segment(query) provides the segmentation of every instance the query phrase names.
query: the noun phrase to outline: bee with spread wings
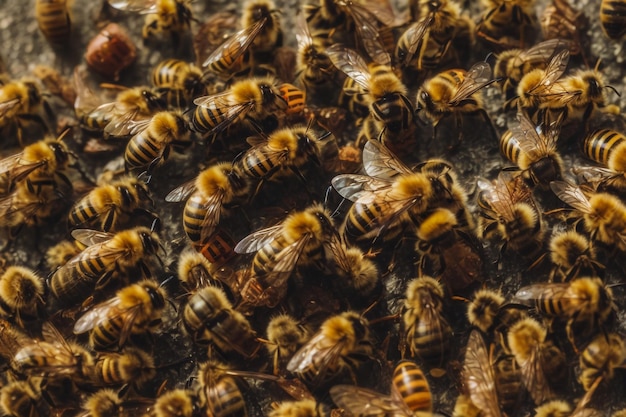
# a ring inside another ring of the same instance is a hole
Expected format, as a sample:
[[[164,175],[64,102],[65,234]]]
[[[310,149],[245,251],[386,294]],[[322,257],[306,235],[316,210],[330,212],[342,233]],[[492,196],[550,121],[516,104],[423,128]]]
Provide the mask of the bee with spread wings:
[[[418,172],[414,173],[396,157],[381,143],[374,141],[368,141],[365,146],[363,155],[364,167],[368,175],[341,174],[332,179],[332,185],[342,197],[354,202],[348,213],[344,227],[344,234],[348,237],[354,237],[360,240],[379,235],[386,229],[394,228],[406,220],[407,214],[418,215],[426,210],[429,200],[433,195],[433,191],[430,181],[426,175]]]

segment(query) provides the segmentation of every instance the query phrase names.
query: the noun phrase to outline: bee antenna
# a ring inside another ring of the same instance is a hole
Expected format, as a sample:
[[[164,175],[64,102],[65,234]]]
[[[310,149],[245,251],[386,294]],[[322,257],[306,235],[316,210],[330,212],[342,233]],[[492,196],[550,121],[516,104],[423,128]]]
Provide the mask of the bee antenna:
[[[621,97],[621,95],[616,89],[616,88],[610,85],[606,85],[608,86],[605,86],[605,88],[609,88],[609,89],[613,90],[618,97]]]
[[[489,62],[488,60],[493,56],[495,59],[496,55],[493,52],[489,52],[484,60],[484,62],[490,63]]]

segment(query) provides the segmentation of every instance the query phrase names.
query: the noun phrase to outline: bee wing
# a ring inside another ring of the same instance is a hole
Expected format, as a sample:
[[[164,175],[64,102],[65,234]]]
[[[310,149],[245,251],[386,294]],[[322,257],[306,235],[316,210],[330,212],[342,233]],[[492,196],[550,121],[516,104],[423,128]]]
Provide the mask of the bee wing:
[[[364,168],[367,174],[372,177],[391,179],[399,174],[411,174],[414,172],[407,166],[390,150],[381,142],[373,140],[369,140],[364,146],[362,159]]]
[[[569,61],[569,49],[564,49],[553,56],[545,70],[542,80],[533,88],[529,92],[529,94],[542,94],[550,90],[565,71]]]
[[[313,386],[318,386],[320,382],[324,381],[329,368],[335,368],[341,357],[341,353],[344,349],[346,341],[340,341],[336,343],[328,344],[325,334],[318,332],[304,345],[293,355],[287,365],[287,370],[293,373],[305,373],[311,368],[315,368],[316,374],[312,382]]]
[[[77,320],[74,326],[73,331],[74,334],[81,334],[89,331],[109,319],[110,310],[111,311],[119,308],[121,301],[117,296],[94,306]]]
[[[550,39],[539,43],[519,54],[517,59],[521,62],[527,61],[536,62],[547,62],[556,51],[562,49],[570,49],[573,42],[563,39],[556,38],[554,39]]]
[[[311,238],[311,234],[299,239],[287,246],[278,253],[275,258],[275,264],[272,270],[265,276],[265,281],[271,286],[277,288],[284,288],[307,244]]]
[[[21,102],[20,98],[14,98],[0,103],[0,118],[3,117],[10,111],[16,107],[21,104]]]
[[[346,246],[342,240],[338,233],[333,233],[330,239],[325,245],[330,249],[334,261],[341,270],[347,272],[351,269],[351,262],[347,255],[346,250]]]
[[[282,389],[294,399],[299,400],[309,399],[313,400],[314,398],[306,386],[298,378],[286,378],[268,374],[252,371],[244,371],[238,370],[225,369],[221,370],[224,374],[239,377],[256,379],[275,382]]]
[[[372,416],[409,417],[413,415],[394,399],[390,396],[368,389],[351,385],[335,385],[330,390],[330,394],[335,404],[349,413],[349,415],[360,416]]]
[[[369,89],[370,74],[366,61],[354,50],[346,47],[340,44],[334,44],[326,49],[326,53],[334,65],[357,83],[362,88],[367,92]]]
[[[516,120],[509,123],[509,128],[512,134],[511,140],[516,141],[519,145],[523,152],[531,156],[541,157],[545,155],[546,145],[545,147],[544,138],[537,131],[537,127],[528,117],[524,112],[521,111],[517,113]]]
[[[520,288],[515,295],[515,298],[524,304],[533,306],[539,300],[544,300],[549,299],[554,300],[558,300],[562,311],[559,315],[568,315],[573,314],[580,304],[580,298],[575,294],[569,291],[570,287],[570,283],[538,283]]]
[[[431,15],[426,18],[419,21],[413,23],[405,32],[402,36],[406,36],[409,48],[401,64],[404,67],[408,67],[409,64],[419,47],[422,42],[424,37],[431,25],[433,20]]]
[[[109,123],[105,126],[104,131],[108,135],[120,137],[130,135],[133,127],[132,123],[136,118],[139,112],[139,107],[135,107],[130,109],[121,108],[117,102],[113,102],[112,113]],[[109,107],[112,103],[107,103],[103,105],[105,108]],[[102,110],[102,109],[99,108],[95,111]]]
[[[195,178],[177,187],[169,192],[166,196],[164,201],[171,202],[180,202],[189,198],[191,194],[192,194],[196,191]]]
[[[74,68],[73,81],[76,94],[76,98],[74,104],[74,108],[77,114],[87,114],[93,111],[103,104],[101,101],[91,89],[87,85],[85,82],[79,66]]]
[[[72,356],[74,355],[73,350],[64,337],[60,332],[51,322],[48,321],[43,323],[42,328],[42,336],[44,340],[53,344],[56,344],[62,347],[66,350],[69,351]]]
[[[539,345],[534,346],[526,360],[519,364],[520,366],[520,376],[521,380],[536,404],[541,404],[555,397],[549,385],[545,374],[543,370],[542,347]]]
[[[608,168],[596,166],[585,166],[581,167],[573,167],[572,172],[576,175],[579,182],[582,183],[595,184],[612,180],[620,177],[624,177],[624,172],[619,172]]]
[[[216,112],[224,115],[223,120],[215,125],[207,134],[216,134],[221,132],[225,129],[235,120],[239,117],[245,115],[254,105],[254,101],[239,103],[233,103],[230,99],[230,90],[223,91],[224,92],[209,96],[199,97],[194,100],[194,104],[213,110]]]
[[[33,171],[45,165],[46,161],[27,161],[23,160],[24,155],[23,151],[19,153],[9,156],[0,160],[0,176],[4,176],[13,184],[21,181],[27,177]]]
[[[9,322],[3,319],[0,319],[0,354],[7,362],[11,361],[22,346],[31,343],[31,338],[24,335],[19,331]]]
[[[588,199],[582,191],[580,187],[576,186],[564,181],[551,181],[550,187],[557,197],[567,204],[580,211],[587,214],[591,209],[591,205]]]
[[[333,178],[331,182],[333,186],[342,197],[354,202],[359,201],[363,203],[370,201],[376,198],[377,193],[382,191],[391,187],[392,182],[388,180],[354,174],[341,174]]]
[[[357,34],[359,39],[362,43],[365,50],[374,62],[383,65],[390,65],[392,59],[382,43],[378,28],[375,23],[379,13],[385,8],[381,7],[374,7],[375,14],[371,12],[366,8],[353,2],[346,2],[345,5],[350,8],[350,14],[354,21]],[[392,17],[392,21],[396,19]]]
[[[449,102],[449,105],[456,106],[479,90],[496,81],[496,80],[492,78],[492,71],[490,66],[488,63],[481,61],[472,66],[461,83],[458,87],[457,90]]]
[[[296,22],[295,33],[297,41],[298,50],[301,51],[306,49],[313,44],[313,40],[308,25],[305,14],[303,13],[298,13],[296,17]]]
[[[114,235],[113,233],[104,232],[92,229],[75,229],[70,233],[74,239],[87,246],[100,245],[112,239]]]
[[[219,224],[222,208],[223,207],[222,203],[224,196],[223,192],[218,192],[209,197],[205,202],[203,207],[206,208],[204,217],[201,223],[201,241],[204,242],[212,235],[215,230],[215,227]]]
[[[483,339],[481,335],[477,330],[473,330],[470,334],[467,344],[463,369],[463,374],[471,400],[482,412],[485,417],[499,417],[502,415],[500,410],[495,381],[495,375],[490,363],[489,355]]]
[[[139,13],[144,14],[156,13],[158,0],[107,0],[110,6],[114,8],[119,10]]]
[[[141,132],[142,132],[148,127],[152,120],[152,118],[144,118],[138,119],[129,120],[126,125],[126,128],[131,135],[136,135]]]
[[[203,63],[201,67],[208,67],[221,60],[225,53],[233,63],[237,61],[238,58],[246,52],[256,37],[263,28],[268,18],[263,18],[263,19],[248,27],[241,30],[230,37],[221,45],[216,48],[206,59]],[[230,51],[236,51],[234,54]]]
[[[279,224],[266,228],[254,232],[245,237],[235,246],[234,251],[237,253],[251,253],[259,250],[268,243],[272,241],[282,233],[283,224],[279,222]]]

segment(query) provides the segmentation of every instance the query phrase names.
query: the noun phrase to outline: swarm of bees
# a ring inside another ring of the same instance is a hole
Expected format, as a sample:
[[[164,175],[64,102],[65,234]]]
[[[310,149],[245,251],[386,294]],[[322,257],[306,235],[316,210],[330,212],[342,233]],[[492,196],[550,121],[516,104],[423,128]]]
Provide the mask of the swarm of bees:
[[[626,124],[619,105],[621,81],[614,70],[626,32],[626,2],[598,0],[591,9],[574,0],[396,0],[301,0],[293,11],[277,0],[245,0],[240,11],[225,11],[223,5],[182,0],[104,0],[87,13],[70,0],[38,0],[28,17],[40,30],[41,45],[57,57],[59,87],[26,72],[0,72],[0,129],[3,139],[0,166],[0,357],[4,366],[0,383],[0,415],[23,417],[64,416],[121,417],[269,416],[273,417],[370,416],[619,416],[625,414],[626,339],[622,257],[626,252]],[[601,56],[588,39],[588,31],[608,45]]]

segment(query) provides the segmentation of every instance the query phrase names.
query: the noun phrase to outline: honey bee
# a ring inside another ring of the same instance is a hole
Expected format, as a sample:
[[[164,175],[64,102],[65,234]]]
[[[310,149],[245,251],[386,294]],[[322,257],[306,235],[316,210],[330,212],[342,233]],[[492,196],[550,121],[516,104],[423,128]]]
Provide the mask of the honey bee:
[[[459,54],[463,54],[465,49],[473,43],[473,23],[461,14],[461,9],[456,2],[447,0],[428,1],[424,0],[418,0],[414,2],[417,15],[414,19],[414,23],[403,33],[398,41],[395,53],[396,58],[405,70],[419,71],[444,67],[453,65],[460,60]]]
[[[321,40],[317,37],[313,39],[304,14],[305,13],[301,13],[296,16],[296,35],[298,46],[296,84],[302,85],[307,92],[311,94],[315,94],[332,87],[336,76],[336,70],[325,51],[325,46]]]
[[[144,87],[127,88],[121,87],[121,91],[117,95],[114,101],[102,104],[89,113],[87,117],[99,120],[103,117],[108,118],[109,122],[104,126],[104,134],[114,137],[124,137],[132,134],[133,129],[137,129],[136,124],[150,120],[154,113],[166,108],[166,104],[161,95],[151,89]],[[104,86],[117,89],[120,89],[118,85],[104,84]]]
[[[385,27],[393,27],[398,26],[398,20],[394,14],[393,9],[388,1],[374,2],[375,3],[339,0],[321,0],[319,6],[312,6],[305,10],[308,14],[307,20],[312,27],[322,29],[332,29],[340,33],[354,33],[356,44],[360,45],[373,61],[379,64],[387,66],[391,64],[391,57],[386,49],[383,34]]]
[[[173,147],[182,147],[190,145],[190,132],[187,122],[181,113],[164,111],[156,113],[151,119],[135,123],[130,133],[134,135],[128,143],[124,154],[126,171],[144,169],[141,175],[146,174],[145,182],[149,182],[154,169],[166,162]]]
[[[583,144],[583,151],[586,156],[604,167],[573,167],[572,171],[585,183],[590,185],[596,190],[603,192],[608,192],[620,196],[626,189],[626,137],[622,134],[614,130],[608,129],[600,129],[594,131],[585,137]]]
[[[144,280],[119,290],[114,297],[93,307],[76,321],[73,330],[75,334],[90,332],[90,345],[97,350],[106,350],[116,347],[122,347],[132,335],[145,333],[155,327],[160,321],[160,317],[165,307],[166,292],[155,281]]]
[[[429,276],[422,276],[408,282],[403,311],[403,343],[400,348],[403,357],[407,346],[411,357],[418,357],[428,364],[437,367],[442,367],[449,352],[450,342],[452,335],[452,330],[442,312],[443,306],[444,289],[438,281]]]
[[[94,365],[94,359],[88,350],[81,346],[65,339],[58,330],[49,322],[44,322],[42,329],[42,339],[31,339],[29,343],[22,345],[13,358],[12,365],[18,374],[47,376],[51,379],[57,379],[70,376],[75,382],[89,383],[91,377],[90,373]]]
[[[566,330],[568,338],[574,347],[577,348],[576,337],[584,338],[594,334],[604,326],[616,308],[614,302],[612,290],[602,282],[601,278],[581,277],[565,283],[540,283],[523,287],[515,294],[515,298],[521,302],[535,307],[540,313],[550,317],[559,317],[567,320]]]
[[[541,107],[558,114],[561,113],[564,120],[581,120],[585,125],[586,130],[588,120],[595,110],[599,110],[606,113],[619,114],[619,106],[608,104],[608,99],[605,90],[610,88],[618,95],[617,90],[612,86],[606,84],[605,78],[598,68],[599,62],[593,70],[578,70],[571,75],[557,80],[546,95],[541,105]]]
[[[624,367],[626,360],[626,347],[622,336],[615,333],[601,334],[597,335],[586,347],[581,354],[579,358],[579,364],[581,371],[579,377],[581,384],[586,392],[595,389],[596,381],[600,379],[607,382],[613,378],[615,368]]]
[[[509,171],[502,171],[494,184],[479,179],[477,184],[480,191],[478,195],[478,205],[481,209],[480,223],[479,227],[484,237],[499,235],[505,242],[501,249],[501,253],[510,250],[517,253],[530,262],[536,262],[543,255],[543,244],[544,230],[540,211],[535,202],[531,190],[519,176],[512,178]]]
[[[482,336],[478,330],[472,330],[468,339],[463,367],[463,374],[468,392],[467,397],[470,399],[465,401],[465,408],[476,409],[486,416],[499,417],[503,415],[500,408],[498,394],[496,387],[496,379],[494,371],[490,364],[490,359],[488,351]]]
[[[222,290],[229,291],[224,288],[224,283],[213,277],[211,272],[215,270],[210,261],[206,259],[203,255],[193,250],[186,250],[179,256],[177,270],[179,279],[183,287],[190,293],[194,293],[198,290],[204,287],[209,286],[220,287]],[[231,292],[234,289],[230,288]]]
[[[626,32],[626,8],[623,1],[616,1],[602,0],[600,7],[600,21],[602,29],[606,36],[614,40],[620,39]]]
[[[327,382],[346,370],[354,376],[355,370],[363,356],[371,357],[372,351],[370,336],[369,323],[355,312],[349,311],[329,318],[322,323],[319,330],[293,355],[287,365],[287,370],[295,374],[301,379],[315,387]]]
[[[337,241],[337,233],[329,212],[320,205],[313,205],[302,211],[292,213],[281,223],[252,233],[241,240],[234,249],[236,253],[246,253],[257,252],[248,271],[249,276],[242,290],[241,295],[244,302],[253,306],[266,305],[273,308],[284,296],[288,280],[297,265],[321,263],[324,253],[324,247]]]
[[[550,257],[554,267],[551,277],[560,277],[560,282],[567,282],[580,277],[590,276],[591,277],[603,277],[605,267],[597,259],[597,251],[590,243],[587,237],[573,230],[563,232],[554,234],[549,243]]]
[[[80,123],[81,128],[91,134],[96,135],[102,134],[106,126],[111,120],[110,110],[113,106],[100,107],[103,103],[93,90],[90,89],[86,81],[85,70],[77,66],[74,70],[73,77],[74,89],[76,93],[76,97],[74,103],[74,109],[77,117]]]
[[[56,44],[63,44],[69,39],[71,31],[71,20],[69,10],[69,6],[67,0],[37,0],[35,6],[35,15],[39,28],[49,42]]]
[[[579,217],[583,220],[585,230],[589,233],[592,240],[615,250],[626,251],[626,238],[625,234],[626,220],[626,206],[616,197],[607,193],[592,193],[585,188],[562,181],[553,181],[550,185],[552,190],[561,200],[575,209]]]
[[[491,336],[494,341],[499,342],[502,346],[506,346],[506,334],[511,325],[512,325],[526,316],[525,309],[523,306],[508,303],[500,291],[495,291],[485,288],[475,292],[471,301],[469,302],[467,310],[467,317],[470,325],[477,328],[485,334]]]
[[[497,60],[494,66],[494,77],[503,80],[502,86],[502,90],[508,100],[515,94],[517,87],[524,75],[535,69],[544,69],[555,52],[562,48],[568,48],[572,43],[564,39],[551,39],[539,43],[527,49],[508,49],[502,52],[497,55]]]
[[[555,395],[553,387],[565,378],[565,356],[551,341],[547,340],[547,331],[539,322],[534,319],[527,317],[511,326],[507,336],[508,344],[515,359],[520,368],[522,382],[537,405],[553,399]]]
[[[281,47],[283,35],[280,18],[280,12],[271,0],[247,0],[244,6],[241,22],[241,27],[248,28],[256,25],[260,25],[260,30],[254,37],[252,41],[251,48],[255,56],[259,53],[269,53],[277,47]]]
[[[178,44],[180,35],[189,29],[192,18],[192,14],[188,4],[190,0],[107,0],[110,6],[119,10],[134,12],[146,14],[145,22],[142,31],[142,35],[145,40],[158,36],[164,33],[171,36],[175,44]]]
[[[234,351],[247,358],[253,357],[261,346],[256,339],[256,335],[247,319],[239,312],[234,310],[225,293],[219,288],[211,286],[201,288],[191,295],[182,313],[183,323],[188,332],[192,335],[195,341],[210,342],[223,352]]]
[[[198,407],[196,395],[191,390],[185,389],[175,389],[164,393],[159,396],[154,404],[154,413],[155,417],[192,417],[198,414]]]
[[[205,409],[207,414],[218,417],[239,416],[248,417],[246,403],[239,387],[241,383],[239,376],[227,374],[229,367],[224,364],[210,358],[209,361],[202,364],[198,370],[198,379],[202,388],[199,390],[198,397],[200,405]]]
[[[479,91],[497,80],[491,77],[492,70],[487,62],[480,62],[473,65],[468,72],[459,69],[444,71],[425,81],[418,91],[416,101],[416,112],[423,112],[433,123],[433,137],[436,137],[437,127],[440,121],[446,116],[454,115],[459,133],[459,141],[463,138],[462,122],[462,114],[480,114],[493,131],[493,126],[483,107]]]
[[[0,278],[0,315],[9,318],[13,318],[20,327],[25,328],[26,323],[42,316],[45,304],[46,290],[44,280],[29,268],[17,266],[11,266],[6,268]]]
[[[106,388],[97,391],[88,396],[81,405],[82,412],[77,415],[80,417],[128,417],[136,415],[145,415],[150,410],[154,401],[143,397],[123,398],[122,393]]]
[[[46,415],[47,410],[39,388],[34,386],[29,380],[25,381],[15,381],[7,383],[0,388],[0,411],[5,415],[19,417],[38,417]]]
[[[65,174],[71,163],[71,152],[62,140],[69,130],[67,130],[56,139],[46,138],[25,147],[23,151],[0,160],[0,196],[7,196],[13,191],[19,183],[25,183],[25,187],[33,194],[38,195],[43,189],[59,187],[71,190],[72,184]]]
[[[200,173],[195,179],[180,186],[171,191],[165,198],[167,202],[177,202],[186,200],[183,216],[183,229],[194,245],[204,245],[213,236],[222,216],[227,215],[230,207],[242,201],[248,195],[249,185],[243,175],[243,170],[229,162],[220,162],[212,165]]]
[[[371,295],[378,286],[380,281],[380,274],[377,266],[359,247],[353,246],[348,246],[342,241],[337,241],[329,245],[333,256],[333,260],[336,265],[338,278],[339,288],[347,294],[356,295],[363,297],[367,297]]]
[[[191,103],[193,99],[202,94],[205,90],[205,86],[202,79],[202,71],[192,63],[176,59],[166,59],[153,68],[151,76],[152,84],[159,89],[167,90],[182,91],[182,99],[180,103],[176,103],[178,108],[185,108]]]
[[[287,314],[281,314],[272,318],[267,326],[266,331],[268,342],[266,346],[269,354],[273,359],[274,376],[278,374],[280,370],[295,353],[308,339],[308,330],[291,316]]]
[[[329,57],[335,66],[356,82],[365,95],[370,111],[370,118],[374,123],[377,138],[392,149],[410,149],[415,146],[413,115],[414,111],[413,106],[407,96],[407,89],[389,67],[384,65],[376,65],[369,67],[364,59],[355,51],[339,45],[335,45],[325,50]]]
[[[24,226],[38,226],[54,218],[67,208],[72,189],[70,185],[55,179],[47,179],[43,181],[39,180],[32,182],[39,184],[40,190],[33,189],[29,181],[18,183],[17,189],[7,196],[0,198],[0,226],[5,228],[8,242],[17,237],[17,233]]]
[[[434,194],[433,186],[429,178],[424,173],[412,171],[382,145],[378,145],[371,140],[365,147],[368,151],[368,158],[364,163],[368,176],[349,174],[339,175],[333,178],[332,185],[342,197],[354,202],[347,215],[343,228],[343,234],[349,241],[353,239],[363,241],[373,237],[377,238],[382,232],[386,232],[390,237],[397,234],[399,226],[404,222],[410,221],[407,215],[418,216],[425,212]]]
[[[64,240],[52,246],[46,251],[46,255],[45,257],[48,270],[53,271],[66,264],[71,259],[80,253],[86,247],[77,241],[72,239],[73,240]]]
[[[476,36],[491,47],[501,49],[522,48],[526,45],[533,43],[534,37],[533,24],[535,14],[534,9],[535,0],[516,0],[512,1],[492,0],[483,0],[482,3],[487,8],[476,28]]]
[[[553,87],[566,70],[569,61],[570,53],[568,49],[564,49],[554,53],[545,69],[536,68],[523,75],[517,86],[517,96],[507,101],[504,106],[507,110],[516,105],[528,111],[536,111],[541,105],[555,97],[552,93]]]
[[[145,227],[138,227],[113,234],[87,229],[75,229],[72,233],[73,237],[88,247],[53,273],[49,282],[50,291],[61,304],[68,304],[85,298],[93,291],[94,287],[98,290],[106,286],[115,277],[119,274],[124,274],[134,267],[138,267],[146,273],[147,268],[144,263],[144,258],[157,253],[160,246],[160,241],[156,233]],[[111,306],[117,308],[117,301]],[[132,296],[132,291],[128,291]],[[129,302],[125,299],[125,303]]]
[[[121,386],[127,384],[132,384],[139,387],[146,382],[154,378],[156,373],[154,363],[154,358],[144,351],[136,348],[128,347],[117,353],[110,352],[97,354],[93,371],[94,379],[97,385],[108,386]]]
[[[524,112],[517,112],[517,122],[509,122],[509,130],[500,137],[500,151],[508,160],[516,164],[522,172],[522,177],[529,187],[539,186],[546,189],[551,182],[562,178],[563,166],[563,161],[557,150],[557,142],[560,131],[560,127],[558,121],[547,126],[543,124],[540,129],[532,122]]]
[[[115,81],[119,79],[120,72],[129,66],[135,61],[137,54],[135,45],[124,29],[116,23],[109,23],[91,40],[87,46],[85,57],[88,66],[98,73]]]
[[[323,403],[319,403],[314,400],[307,400],[293,401],[286,401],[275,405],[268,415],[270,417],[316,417],[328,415],[327,407]]]
[[[232,125],[247,119],[251,119],[258,122],[269,116],[287,109],[287,103],[276,86],[272,78],[252,78],[234,83],[229,89],[224,92],[213,95],[200,97],[194,100],[196,108],[191,119],[191,125],[193,130],[206,136],[217,135]]]
[[[150,196],[150,191],[145,183],[132,177],[126,177],[95,188],[73,205],[68,217],[68,224],[70,228],[90,226],[97,224],[100,230],[107,232],[118,229],[120,224],[124,224],[133,214],[144,214],[155,221],[159,215],[146,209],[147,204],[154,206],[154,203]]]
[[[429,275],[440,278],[444,282],[451,293],[455,293],[466,288],[475,282],[481,280],[483,267],[483,254],[482,247],[475,236],[460,229],[455,215],[450,210],[443,208],[438,208],[430,212],[417,228],[417,236],[419,240],[416,247],[421,254],[419,262],[418,275]]]
[[[11,126],[15,126],[17,136],[20,146],[24,146],[23,137],[23,127],[25,122],[33,122],[39,125],[42,131],[48,132],[49,128],[39,112],[42,107],[46,110],[47,104],[41,87],[35,79],[25,78],[4,83],[0,83],[0,128]]]
[[[589,21],[583,12],[572,7],[567,0],[553,0],[551,5],[546,7],[540,17],[540,24],[544,39],[548,40],[559,39],[570,39],[569,47],[571,55],[577,55],[581,54],[585,63],[586,61],[583,49],[581,33],[584,33],[589,26]]]
[[[238,162],[242,174],[250,178],[263,181],[272,177],[278,177],[287,172],[294,172],[305,185],[306,181],[300,170],[307,162],[312,161],[321,164],[320,158],[321,144],[325,139],[331,137],[331,133],[327,132],[317,137],[308,128],[301,125],[277,130],[265,138],[260,138],[252,143],[252,147],[246,151]]]
[[[391,384],[391,392],[389,396],[367,389],[349,385],[336,385],[329,390],[333,400],[338,406],[345,409],[352,415],[389,415],[405,417],[419,415],[432,415],[432,396],[428,382],[423,372],[415,363],[408,361],[402,361],[395,367]]]

